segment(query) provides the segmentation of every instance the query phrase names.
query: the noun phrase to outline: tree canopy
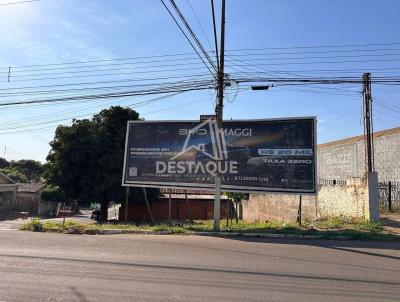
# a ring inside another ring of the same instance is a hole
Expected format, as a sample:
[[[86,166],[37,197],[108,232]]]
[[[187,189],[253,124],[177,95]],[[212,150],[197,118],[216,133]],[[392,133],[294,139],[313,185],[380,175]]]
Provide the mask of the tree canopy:
[[[0,157],[0,169],[6,168],[9,167],[10,163],[5,159]]]
[[[229,198],[233,200],[235,202],[240,202],[244,199],[246,199],[248,198],[248,194],[239,192],[225,192],[224,194]]]
[[[25,159],[21,160],[8,162],[4,159],[0,158],[0,172],[5,174],[12,179],[17,182],[23,182],[40,181],[42,177],[44,170],[42,163],[38,161]]]
[[[51,150],[47,158],[46,171],[45,176],[51,185],[59,187],[63,192],[65,197],[70,200],[77,200],[80,204],[101,201],[103,218],[106,219],[108,201],[120,201],[124,199],[124,189],[121,185],[126,127],[128,120],[139,120],[139,113],[129,108],[123,108],[118,106],[103,110],[91,119],[74,120],[71,126],[59,126],[56,130],[54,139],[50,144]]]

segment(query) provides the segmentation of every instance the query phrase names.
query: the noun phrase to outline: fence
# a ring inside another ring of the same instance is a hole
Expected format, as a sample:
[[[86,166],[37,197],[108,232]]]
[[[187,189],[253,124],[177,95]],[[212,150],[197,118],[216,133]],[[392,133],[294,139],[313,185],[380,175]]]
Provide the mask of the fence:
[[[400,182],[394,182],[391,181],[387,182],[380,182],[378,183],[379,195],[379,204],[381,209],[396,210],[400,210]]]
[[[332,179],[320,178],[318,179],[318,183],[319,185],[332,186],[344,186],[349,185],[349,183],[356,181],[365,181],[365,179],[360,177],[353,177],[350,179],[351,178],[345,179]]]
[[[324,179],[320,178],[318,181],[318,184],[321,185],[325,185],[332,186],[336,185],[343,186],[347,185],[347,180],[339,179]]]

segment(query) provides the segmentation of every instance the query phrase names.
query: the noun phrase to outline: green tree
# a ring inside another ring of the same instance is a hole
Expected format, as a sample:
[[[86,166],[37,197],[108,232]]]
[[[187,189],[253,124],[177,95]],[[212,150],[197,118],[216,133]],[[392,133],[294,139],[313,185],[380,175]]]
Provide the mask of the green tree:
[[[13,161],[9,162],[5,160],[0,158],[0,171],[5,174],[12,179],[17,182],[24,182],[39,181],[42,177],[43,172],[44,170],[43,166],[39,161],[23,159],[24,160]]]
[[[10,164],[6,159],[0,157],[0,169],[8,168]]]
[[[65,197],[62,191],[57,187],[51,186],[52,185],[47,185],[43,190],[41,196],[42,199],[46,201],[54,201],[61,202],[65,201]]]
[[[56,128],[54,140],[50,143],[51,149],[47,158],[45,177],[50,184],[61,189],[69,201],[78,200],[82,203],[88,203],[95,198],[93,190],[94,181],[93,178],[96,177],[94,162],[96,155],[95,144],[96,140],[93,132],[94,128],[92,122],[87,119],[82,120],[73,120],[72,126],[60,126]]]
[[[121,184],[124,154],[125,137],[127,120],[139,120],[139,114],[133,109],[116,106],[102,111],[98,114],[94,115],[92,119],[74,120],[71,126],[59,126],[56,130],[54,140],[50,143],[51,149],[47,159],[45,176],[50,184],[57,186],[64,192],[64,196],[70,201],[76,200],[80,203],[89,203],[95,201],[101,201],[102,221],[107,220],[108,201],[124,201],[124,189]]]
[[[19,183],[23,183],[28,182],[28,179],[25,174],[24,174],[17,170],[9,168],[2,168],[4,169],[0,169],[0,173],[1,172],[6,175],[10,178],[15,182]]]
[[[39,161],[24,159],[23,160],[13,161],[10,162],[9,168],[14,171],[16,171],[26,176],[27,181],[39,181],[41,178],[44,171],[43,165]]]

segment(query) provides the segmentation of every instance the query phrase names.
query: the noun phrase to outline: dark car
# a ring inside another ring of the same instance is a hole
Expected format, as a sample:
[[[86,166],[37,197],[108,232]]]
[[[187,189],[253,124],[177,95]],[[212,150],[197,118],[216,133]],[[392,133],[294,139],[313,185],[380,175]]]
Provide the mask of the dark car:
[[[98,209],[94,210],[91,214],[91,219],[98,221],[100,220],[101,216],[101,211]]]

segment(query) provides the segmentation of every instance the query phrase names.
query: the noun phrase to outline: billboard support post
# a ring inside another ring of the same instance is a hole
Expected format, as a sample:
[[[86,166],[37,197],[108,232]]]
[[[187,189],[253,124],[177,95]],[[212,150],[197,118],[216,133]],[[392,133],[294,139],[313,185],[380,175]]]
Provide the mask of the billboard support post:
[[[193,222],[191,208],[187,193],[185,193],[185,197],[188,210],[190,224],[193,224]]]
[[[148,199],[147,192],[146,193],[146,188],[143,187],[142,189],[146,204],[149,214],[152,225],[156,224],[155,223],[154,219],[150,206]]]
[[[129,201],[129,197],[130,187],[128,186],[127,185],[126,190],[125,204],[124,211],[124,221],[127,222],[128,220],[128,213]]]
[[[168,224],[171,225],[171,210],[172,206],[171,205],[172,203],[171,190],[170,188],[169,195],[168,210]]]
[[[297,222],[301,227],[302,223],[302,196],[300,193],[299,198],[299,202],[298,211],[297,218]]]

